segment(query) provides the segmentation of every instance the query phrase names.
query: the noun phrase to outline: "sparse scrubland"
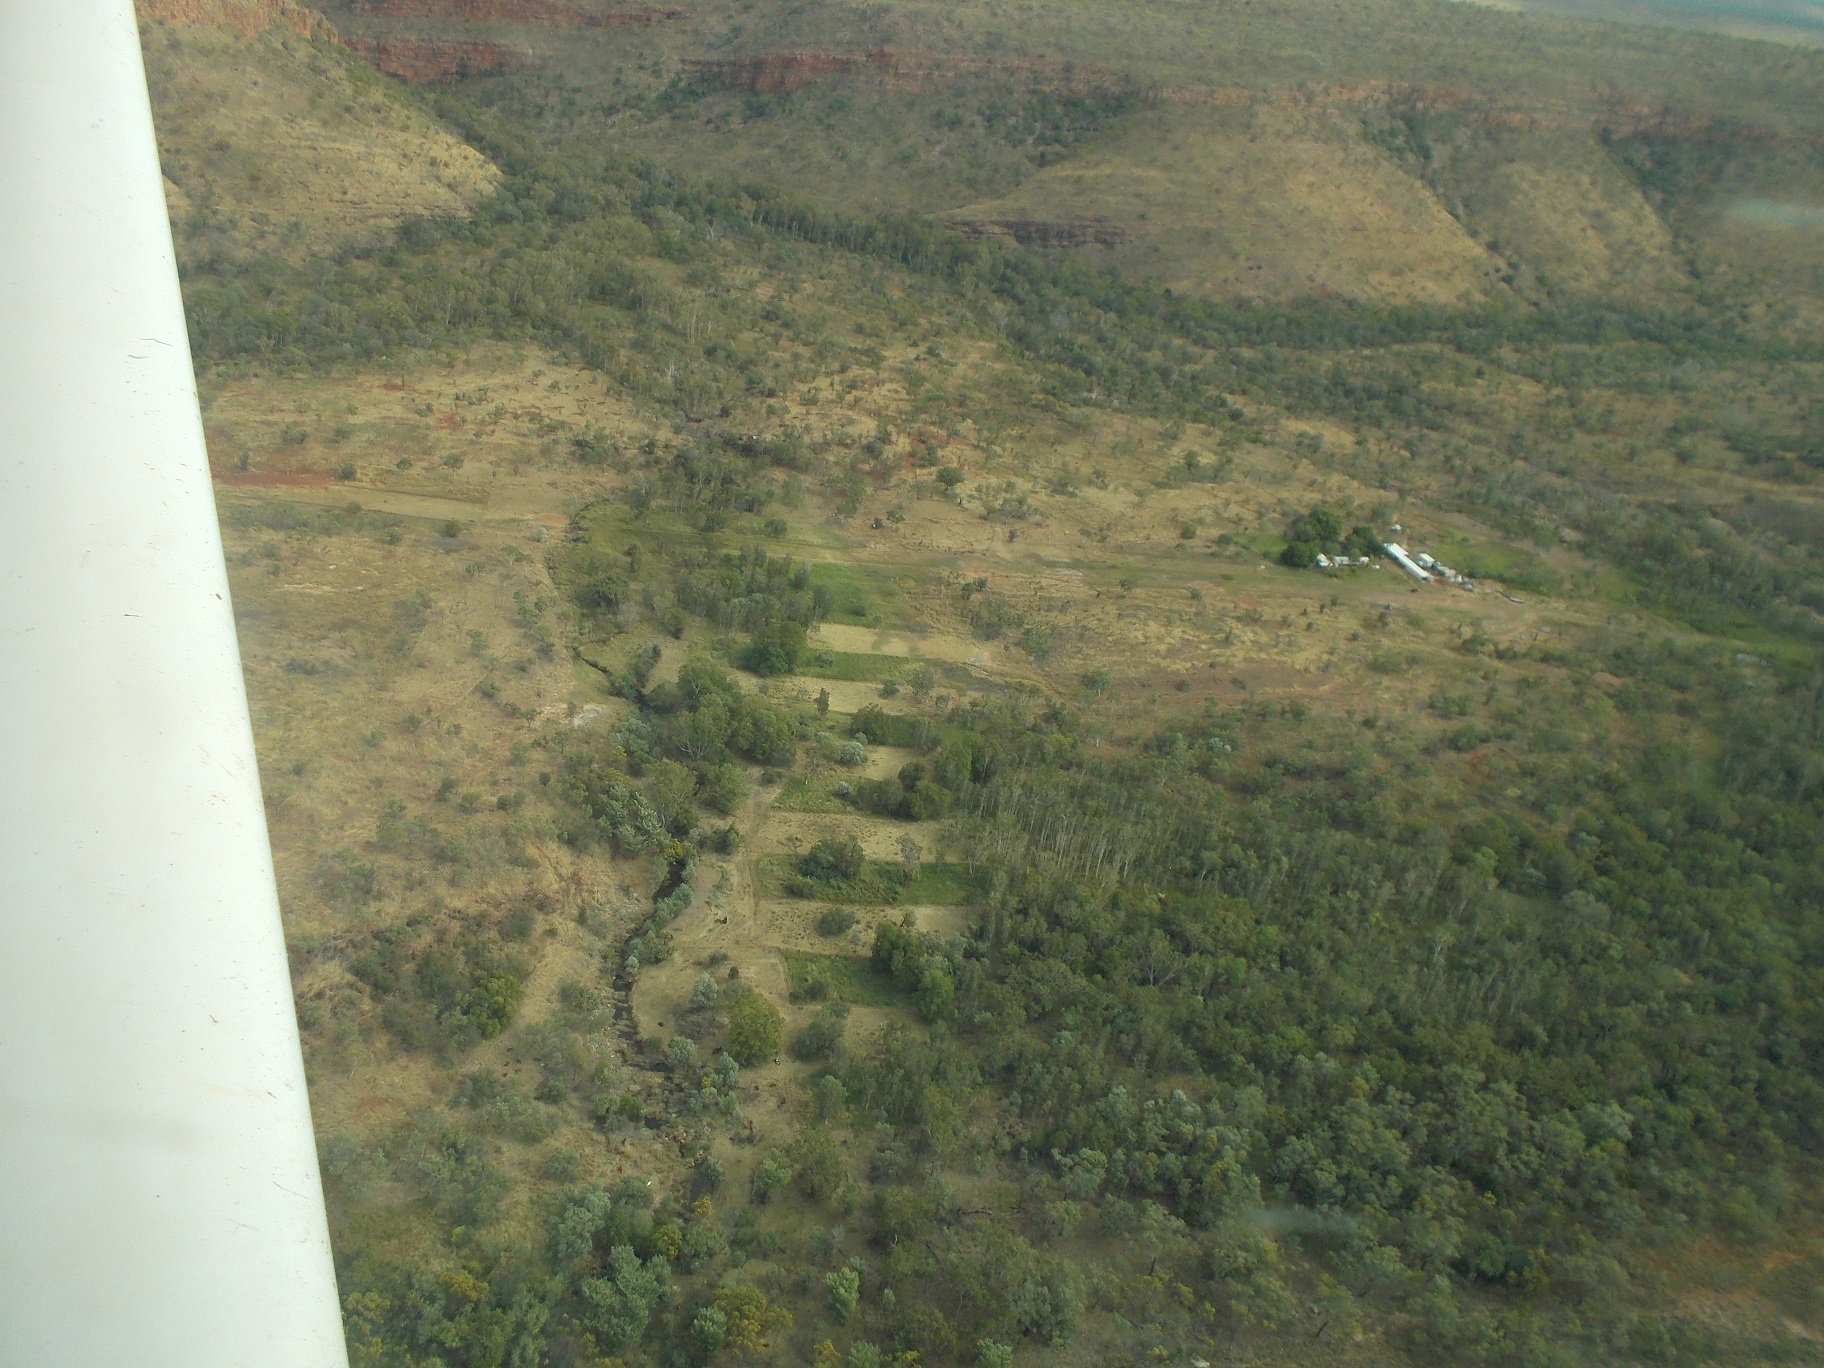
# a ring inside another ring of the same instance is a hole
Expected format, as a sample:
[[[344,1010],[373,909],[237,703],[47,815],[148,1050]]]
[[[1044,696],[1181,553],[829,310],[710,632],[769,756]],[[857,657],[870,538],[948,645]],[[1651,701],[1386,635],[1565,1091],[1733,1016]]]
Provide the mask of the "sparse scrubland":
[[[1824,58],[1803,49],[1422,4],[720,6],[617,11],[602,3],[373,1],[226,31],[170,0],[144,28],[287,923],[353,1361],[361,1365],[1403,1363],[1518,1365],[1812,1363],[1823,1357],[1824,897],[1824,274]],[[1475,581],[1415,583],[1380,553],[1392,540]],[[317,159],[300,165],[237,112],[264,110]],[[361,57],[462,79],[386,84]]]

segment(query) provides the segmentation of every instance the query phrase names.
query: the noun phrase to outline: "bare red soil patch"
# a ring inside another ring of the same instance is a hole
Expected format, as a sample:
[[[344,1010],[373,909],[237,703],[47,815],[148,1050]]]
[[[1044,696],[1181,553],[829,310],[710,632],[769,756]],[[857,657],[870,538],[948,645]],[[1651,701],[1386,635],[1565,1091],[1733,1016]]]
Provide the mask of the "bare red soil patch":
[[[521,53],[497,43],[479,40],[396,38],[359,38],[351,40],[349,46],[370,60],[382,73],[410,84],[447,83],[467,78],[502,74],[519,66],[525,58]]]

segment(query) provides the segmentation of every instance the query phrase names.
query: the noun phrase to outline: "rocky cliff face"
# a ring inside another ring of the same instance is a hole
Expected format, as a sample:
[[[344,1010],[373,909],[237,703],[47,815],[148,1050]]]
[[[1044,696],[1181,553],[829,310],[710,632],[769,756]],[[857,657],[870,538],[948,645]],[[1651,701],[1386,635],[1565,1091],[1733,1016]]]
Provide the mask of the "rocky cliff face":
[[[447,83],[466,78],[496,75],[512,70],[523,62],[523,54],[500,44],[482,40],[360,37],[349,40],[349,47],[372,62],[383,74],[411,84]]]
[[[250,36],[275,28],[284,28],[301,36],[337,40],[336,29],[324,16],[292,0],[136,0],[136,10],[142,24],[153,22],[193,25],[221,29],[243,36]]]
[[[685,60],[685,72],[693,79],[709,85],[761,93],[774,93],[804,88],[834,74],[863,68],[890,75],[899,66],[895,56],[882,49],[849,52],[829,51],[776,52],[725,59]]]
[[[387,20],[446,20],[470,23],[508,23],[534,27],[603,27],[626,24],[644,24],[685,17],[689,11],[675,7],[651,6],[613,9],[585,0],[357,0],[352,9],[364,19]]]

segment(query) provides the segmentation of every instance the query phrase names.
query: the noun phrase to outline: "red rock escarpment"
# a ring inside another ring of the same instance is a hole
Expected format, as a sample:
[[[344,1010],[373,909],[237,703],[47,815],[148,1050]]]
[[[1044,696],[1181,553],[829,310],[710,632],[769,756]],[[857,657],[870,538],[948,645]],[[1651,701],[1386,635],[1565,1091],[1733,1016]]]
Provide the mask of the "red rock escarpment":
[[[324,16],[292,0],[136,0],[136,10],[141,23],[162,22],[218,28],[243,36],[251,36],[273,28],[284,28],[301,36],[337,40],[336,30]]]
[[[524,58],[519,52],[496,43],[478,40],[395,38],[357,38],[349,40],[349,46],[372,62],[385,75],[411,84],[448,83],[461,79],[502,74],[520,65]]]
[[[867,67],[886,74],[898,70],[897,58],[883,49],[847,52],[821,51],[778,52],[724,59],[685,60],[686,75],[705,84],[760,93],[774,93],[804,88],[836,73]]]
[[[354,9],[365,17],[392,20],[450,20],[469,23],[509,23],[535,27],[604,27],[627,24],[647,24],[688,17],[688,9],[662,6],[612,10],[570,0],[358,0]]]

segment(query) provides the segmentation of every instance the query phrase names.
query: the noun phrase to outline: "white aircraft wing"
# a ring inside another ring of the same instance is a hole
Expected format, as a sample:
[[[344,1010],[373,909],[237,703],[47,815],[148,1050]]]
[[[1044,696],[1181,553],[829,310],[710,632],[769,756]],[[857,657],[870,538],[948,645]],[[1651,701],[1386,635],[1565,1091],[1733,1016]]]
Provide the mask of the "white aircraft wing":
[[[260,788],[131,0],[0,0],[0,1365],[323,1368],[346,1360]]]

